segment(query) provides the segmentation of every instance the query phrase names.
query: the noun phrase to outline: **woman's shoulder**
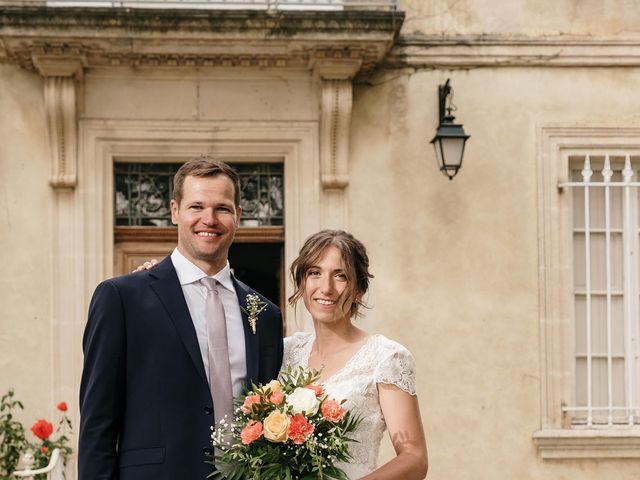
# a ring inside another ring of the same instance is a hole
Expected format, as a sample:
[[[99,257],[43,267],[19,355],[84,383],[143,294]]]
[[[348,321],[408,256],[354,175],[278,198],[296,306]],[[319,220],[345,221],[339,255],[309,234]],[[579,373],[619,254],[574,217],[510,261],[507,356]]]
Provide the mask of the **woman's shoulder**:
[[[376,355],[378,359],[374,372],[374,376],[376,383],[393,384],[412,395],[416,395],[416,368],[415,361],[408,349],[398,342],[390,339],[382,335],[376,335],[375,342],[377,350]]]
[[[374,344],[379,352],[390,354],[388,355],[398,354],[411,356],[410,352],[405,346],[400,343],[381,334],[373,334],[371,339]]]

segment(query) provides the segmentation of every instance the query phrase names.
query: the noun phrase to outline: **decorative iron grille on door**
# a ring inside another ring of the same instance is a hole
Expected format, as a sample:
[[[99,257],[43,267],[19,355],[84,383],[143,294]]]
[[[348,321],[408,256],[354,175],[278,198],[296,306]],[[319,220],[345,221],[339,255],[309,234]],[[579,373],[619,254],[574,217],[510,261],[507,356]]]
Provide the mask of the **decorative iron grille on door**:
[[[171,226],[170,200],[172,196],[173,184],[173,176],[181,164],[177,163],[115,163],[114,167],[115,185],[114,209],[116,226],[146,226],[167,227]],[[238,163],[233,165],[240,175],[242,217],[240,226],[251,227],[284,226],[284,198],[283,163]]]

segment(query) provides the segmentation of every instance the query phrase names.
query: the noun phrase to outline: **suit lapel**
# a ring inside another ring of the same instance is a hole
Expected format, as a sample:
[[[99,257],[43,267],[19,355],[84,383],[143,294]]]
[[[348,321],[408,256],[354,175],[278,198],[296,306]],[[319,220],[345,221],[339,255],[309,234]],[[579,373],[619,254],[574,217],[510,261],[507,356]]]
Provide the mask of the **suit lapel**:
[[[247,384],[249,387],[252,383],[256,383],[258,378],[259,354],[259,338],[258,333],[254,334],[251,329],[249,324],[247,312],[246,297],[251,291],[246,288],[232,276],[233,281],[241,312],[245,341],[246,360],[247,372]]]
[[[169,256],[148,273],[157,280],[152,282],[150,286],[166,310],[198,372],[202,378],[204,382],[207,382],[205,371],[195,329],[174,267]]]

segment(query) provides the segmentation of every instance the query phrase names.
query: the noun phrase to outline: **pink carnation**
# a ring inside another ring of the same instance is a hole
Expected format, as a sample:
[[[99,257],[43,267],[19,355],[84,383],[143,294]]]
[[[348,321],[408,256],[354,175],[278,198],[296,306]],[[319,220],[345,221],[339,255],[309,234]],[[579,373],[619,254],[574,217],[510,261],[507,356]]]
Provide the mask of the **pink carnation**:
[[[261,422],[251,420],[247,424],[242,430],[240,435],[242,443],[245,445],[247,445],[258,439],[262,435],[263,431],[263,426]]]
[[[304,443],[309,436],[313,433],[314,429],[313,425],[309,423],[303,414],[295,414],[291,419],[289,426],[288,436],[294,443],[299,445]]]
[[[323,402],[321,408],[322,415],[325,419],[335,423],[339,422],[342,418],[345,412],[344,408],[340,404],[334,400],[328,399]]]

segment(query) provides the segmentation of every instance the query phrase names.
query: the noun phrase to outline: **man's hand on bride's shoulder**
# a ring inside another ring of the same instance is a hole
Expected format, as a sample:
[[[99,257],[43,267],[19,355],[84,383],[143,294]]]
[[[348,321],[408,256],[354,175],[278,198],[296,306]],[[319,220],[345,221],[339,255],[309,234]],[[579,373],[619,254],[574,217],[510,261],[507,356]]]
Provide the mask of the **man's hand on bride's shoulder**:
[[[146,261],[141,265],[140,265],[130,273],[134,273],[152,269],[153,268],[158,264],[158,260],[154,258],[152,260]]]

